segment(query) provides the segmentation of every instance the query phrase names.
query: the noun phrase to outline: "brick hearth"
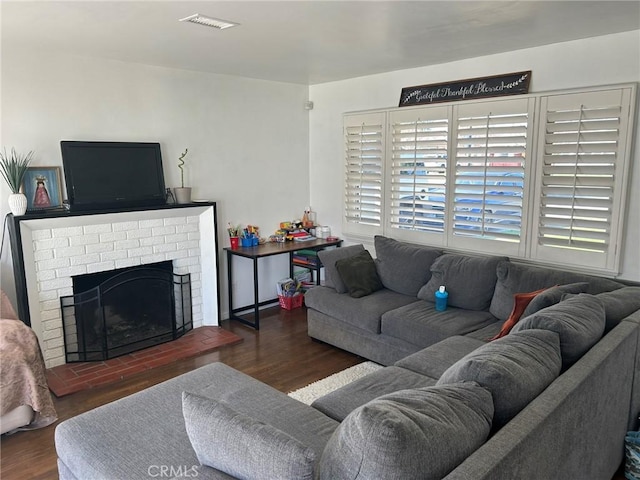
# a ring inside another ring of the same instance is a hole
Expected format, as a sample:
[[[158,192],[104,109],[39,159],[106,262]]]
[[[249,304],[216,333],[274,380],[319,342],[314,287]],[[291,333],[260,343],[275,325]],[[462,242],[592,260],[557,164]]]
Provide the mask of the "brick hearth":
[[[241,342],[242,338],[233,333],[218,327],[208,327],[204,326],[191,331],[179,339],[115,358],[99,362],[89,362],[69,363],[51,368],[46,371],[47,379],[50,390],[59,397],[87,389],[115,382],[146,370],[167,364],[180,359],[195,356],[222,346],[234,344]]]

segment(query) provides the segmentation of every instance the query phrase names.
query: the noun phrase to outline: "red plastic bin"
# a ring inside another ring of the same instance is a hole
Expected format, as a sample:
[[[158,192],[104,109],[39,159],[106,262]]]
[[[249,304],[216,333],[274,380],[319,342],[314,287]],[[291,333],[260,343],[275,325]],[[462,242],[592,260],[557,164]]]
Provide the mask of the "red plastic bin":
[[[300,308],[303,304],[304,296],[305,295],[301,294],[296,295],[288,297],[280,295],[278,296],[279,300],[280,307],[287,310],[291,310],[296,308]]]

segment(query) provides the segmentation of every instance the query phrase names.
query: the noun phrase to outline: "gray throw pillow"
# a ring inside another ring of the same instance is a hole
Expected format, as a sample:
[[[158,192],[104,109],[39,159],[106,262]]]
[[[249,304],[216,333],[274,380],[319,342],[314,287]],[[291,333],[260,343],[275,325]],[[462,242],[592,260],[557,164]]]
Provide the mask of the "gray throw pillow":
[[[605,313],[602,301],[593,295],[582,293],[570,297],[557,304],[541,310],[534,314],[520,320],[512,330],[512,333],[532,329],[539,329],[548,330],[558,333],[560,340],[560,346],[564,370],[574,363],[596,343],[601,339],[605,326]]]
[[[496,282],[496,270],[498,263],[506,259],[506,257],[480,257],[452,254],[445,254],[436,259],[431,268],[432,276],[428,283],[419,290],[418,297],[423,300],[434,302],[434,295],[440,286],[444,285],[449,293],[448,300],[448,306],[477,311],[483,311],[489,309]]]
[[[368,250],[364,251],[353,256],[336,261],[335,265],[338,272],[351,297],[358,298],[368,295],[383,288],[383,286],[377,273],[375,263]]]
[[[556,379],[561,370],[560,342],[558,334],[544,330],[533,330],[517,334],[512,333],[482,346],[464,357],[450,367],[438,380],[437,385],[443,385],[465,381],[473,381],[488,389],[492,393],[495,410],[493,423],[495,429],[500,428],[507,423]]]
[[[490,432],[493,407],[491,395],[487,390],[472,382],[460,384],[404,390],[379,397],[352,411],[342,422],[330,439],[321,457],[319,471],[321,480],[374,479],[441,479],[484,443]]]
[[[588,287],[588,282],[578,282],[578,283],[556,286],[549,288],[539,294],[531,301],[522,314],[522,318],[524,318],[543,309],[556,304],[560,302],[564,294],[568,293],[573,294],[584,293]]]
[[[335,264],[338,260],[350,257],[359,253],[365,250],[363,244],[361,244],[338,248],[323,250],[318,252],[318,256],[324,268],[325,278],[325,286],[333,288],[339,293],[347,293],[347,288],[344,284],[335,266]]]
[[[602,301],[604,306],[606,318],[605,333],[617,326],[620,321],[628,316],[635,311],[640,309],[640,287],[635,287],[629,286],[612,291],[599,294],[595,296]]]
[[[313,479],[316,456],[314,451],[275,427],[263,423],[235,411],[226,404],[191,393],[182,392],[183,413],[187,433],[200,464],[207,465],[240,479]]]
[[[442,250],[431,247],[414,245],[378,235],[374,239],[377,270],[384,287],[393,291],[407,295],[416,296],[421,287],[430,280],[431,274],[430,269],[435,259],[442,254]]]

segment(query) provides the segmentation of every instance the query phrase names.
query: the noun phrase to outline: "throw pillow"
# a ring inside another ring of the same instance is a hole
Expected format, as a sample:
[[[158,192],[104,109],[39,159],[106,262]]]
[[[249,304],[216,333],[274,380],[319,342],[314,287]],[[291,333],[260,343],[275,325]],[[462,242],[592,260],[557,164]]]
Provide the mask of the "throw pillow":
[[[481,311],[488,309],[492,298],[496,281],[496,270],[498,263],[506,259],[506,257],[478,257],[454,254],[444,254],[436,259],[431,268],[432,275],[430,281],[418,292],[418,298],[428,301],[433,302],[435,293],[442,284],[449,293],[448,300],[449,306],[470,310]]]
[[[510,315],[504,323],[499,333],[490,339],[490,341],[496,340],[508,334],[522,316],[528,306],[536,296],[545,291],[547,289],[541,289],[533,292],[514,294],[514,307]]]
[[[562,357],[563,369],[567,368],[574,363],[596,343],[602,337],[605,326],[605,313],[602,301],[593,295],[582,293],[566,299],[557,304],[542,310],[519,321],[511,332],[516,332],[531,329],[541,329],[556,332],[560,338],[560,346]]]
[[[628,286],[613,291],[601,293],[595,296],[603,302],[606,317],[605,334],[615,327],[623,319],[640,308],[640,287],[636,287]]]
[[[556,379],[561,370],[560,340],[558,334],[543,330],[533,330],[518,334],[512,333],[493,342],[486,344],[467,355],[450,367],[438,380],[437,386],[466,381],[473,381],[488,389],[492,393],[495,411],[493,425],[497,430],[507,423]]]
[[[580,282],[564,285],[557,285],[548,289],[539,295],[536,296],[528,305],[523,313],[523,317],[526,317],[537,312],[538,311],[556,304],[560,302],[565,294],[576,294],[585,292],[589,285],[587,282]]]
[[[336,261],[335,266],[350,296],[356,298],[363,297],[383,288],[382,283],[377,273],[375,262],[368,251],[365,250],[353,256]]]
[[[182,396],[183,413],[187,433],[197,457],[201,464],[209,466],[238,478],[261,478],[312,479],[316,456],[312,449],[305,446],[297,440],[276,428],[258,421],[246,415],[237,412],[224,403],[189,393],[183,391]]]
[[[331,288],[334,288],[337,292],[342,294],[348,291],[341,278],[335,266],[336,261],[353,256],[365,250],[363,244],[361,244],[338,248],[322,250],[318,252],[318,256],[324,268],[325,278],[324,285]]]
[[[441,479],[484,443],[489,435],[493,410],[491,395],[487,390],[472,382],[460,384],[404,390],[379,397],[352,411],[341,423],[330,439],[321,457],[319,471],[321,480],[350,479]]]
[[[385,288],[405,295],[416,296],[420,288],[427,283],[431,276],[430,268],[436,258],[443,253],[441,249],[431,247],[414,245],[378,235],[374,239],[374,243],[376,255],[376,266],[381,280]]]

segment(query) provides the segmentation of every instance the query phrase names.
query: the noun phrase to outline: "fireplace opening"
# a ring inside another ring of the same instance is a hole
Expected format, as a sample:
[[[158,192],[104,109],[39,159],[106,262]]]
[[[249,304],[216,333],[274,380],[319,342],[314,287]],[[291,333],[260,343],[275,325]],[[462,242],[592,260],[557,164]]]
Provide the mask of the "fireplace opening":
[[[60,298],[62,313],[66,362],[98,361],[112,358],[176,339],[193,328],[190,274],[180,275],[174,274],[171,261],[84,275],[73,277],[73,295]]]

